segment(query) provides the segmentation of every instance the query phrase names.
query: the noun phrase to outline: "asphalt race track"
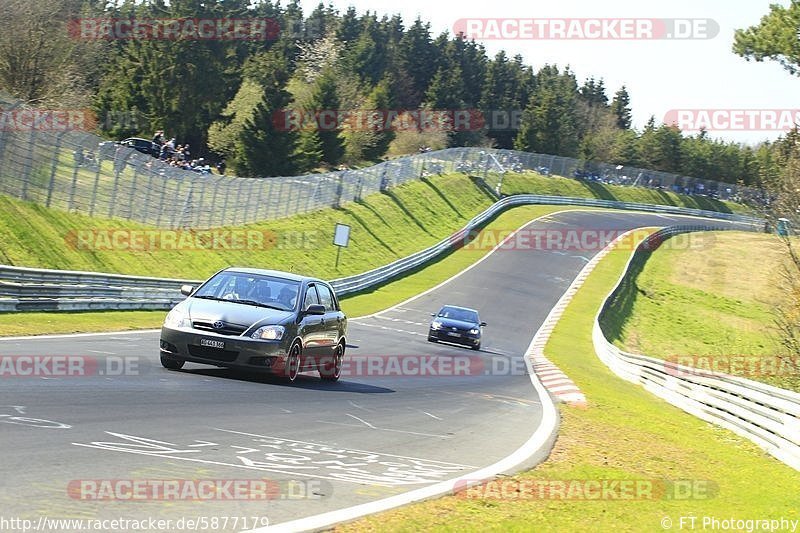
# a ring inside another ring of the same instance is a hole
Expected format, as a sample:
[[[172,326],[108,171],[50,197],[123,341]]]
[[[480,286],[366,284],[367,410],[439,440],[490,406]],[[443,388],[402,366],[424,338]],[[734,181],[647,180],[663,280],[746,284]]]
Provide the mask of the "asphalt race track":
[[[349,321],[348,374],[337,384],[322,383],[316,374],[303,375],[291,386],[274,379],[192,364],[177,372],[165,371],[158,362],[158,333],[152,332],[0,341],[0,356],[85,356],[84,376],[16,376],[0,373],[0,515],[38,521],[40,517],[84,519],[163,519],[231,517],[211,530],[231,530],[282,522],[367,502],[460,476],[503,459],[528,439],[540,423],[541,407],[521,358],[542,321],[582,267],[598,250],[499,250],[467,272],[431,292],[380,315]],[[111,499],[99,489],[103,480],[193,480],[240,481],[269,479],[270,499],[233,499],[223,492],[217,499],[166,501],[163,495],[150,493],[151,499]],[[695,218],[622,212],[566,212],[532,223],[527,229],[625,230],[636,227],[699,223]],[[425,340],[430,314],[446,303],[477,308],[487,323],[481,352]],[[233,524],[233,516],[260,520]],[[729,222],[706,222],[728,228]]]

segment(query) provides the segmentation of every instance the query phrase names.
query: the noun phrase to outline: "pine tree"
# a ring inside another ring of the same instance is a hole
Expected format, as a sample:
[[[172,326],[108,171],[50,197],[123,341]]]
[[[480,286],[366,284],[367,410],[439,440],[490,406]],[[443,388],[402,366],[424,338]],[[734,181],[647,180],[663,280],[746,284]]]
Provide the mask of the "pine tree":
[[[335,78],[332,72],[329,70],[322,73],[317,80],[308,105],[306,112],[317,116],[319,128],[317,133],[321,143],[322,161],[333,166],[338,165],[344,154],[344,144],[341,134],[341,127],[337,122],[341,112]]]
[[[579,94],[574,74],[567,68],[563,73],[555,66],[545,66],[537,73],[535,89],[523,114],[520,130],[515,141],[515,149],[541,153],[573,157],[577,156],[580,142],[576,100]]]
[[[630,97],[625,86],[622,86],[616,93],[611,105],[611,112],[615,115],[617,125],[621,130],[630,129],[632,124],[632,115],[630,105]]]
[[[366,109],[373,110],[385,117],[387,110],[392,109],[391,86],[391,76],[387,76],[379,82],[372,91],[366,101]],[[364,151],[364,158],[367,160],[376,160],[387,151],[390,144],[394,137],[394,133],[388,124],[382,123],[375,133],[374,145]]]
[[[276,117],[285,111],[291,101],[291,95],[286,91],[285,86],[289,78],[287,60],[277,51],[265,55],[260,63],[263,68],[262,88],[263,94],[251,117],[245,120],[236,146],[237,156],[237,171],[243,176],[287,176],[294,175],[298,168],[295,156],[295,151],[298,134],[294,129],[285,127]]]
[[[349,43],[344,53],[343,62],[346,69],[357,74],[361,82],[370,86],[375,84],[382,78],[387,62],[387,55],[386,44],[389,37],[379,23],[374,15],[366,15],[361,20],[362,30],[354,42]]]
[[[302,129],[299,135],[299,139],[294,154],[298,172],[304,173],[312,171],[319,166],[322,159],[322,143],[320,139],[318,131],[314,128]]]
[[[402,69],[408,75],[410,82],[410,90],[408,94],[398,95],[398,105],[410,108],[417,108],[423,100],[426,91],[437,69],[437,50],[432,41],[429,23],[424,23],[418,18],[404,34],[399,44],[398,61]]]

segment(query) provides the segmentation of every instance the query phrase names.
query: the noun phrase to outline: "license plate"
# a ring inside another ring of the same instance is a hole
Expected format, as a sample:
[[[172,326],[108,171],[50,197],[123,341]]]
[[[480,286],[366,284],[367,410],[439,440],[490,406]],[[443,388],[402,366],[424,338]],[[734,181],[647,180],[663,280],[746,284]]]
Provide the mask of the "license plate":
[[[456,332],[447,332],[448,336],[455,337],[461,337],[461,334]]]
[[[213,340],[207,339],[201,339],[200,341],[200,345],[214,348],[223,349],[224,347],[224,341]]]

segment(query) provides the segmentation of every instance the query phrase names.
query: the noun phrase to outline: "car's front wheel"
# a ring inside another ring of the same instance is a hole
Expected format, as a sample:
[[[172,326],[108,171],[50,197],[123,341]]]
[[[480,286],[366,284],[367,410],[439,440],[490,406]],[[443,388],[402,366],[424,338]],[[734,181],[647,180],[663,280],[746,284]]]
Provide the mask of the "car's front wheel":
[[[301,349],[299,343],[292,344],[292,346],[287,357],[285,367],[283,373],[283,377],[287,382],[292,383],[295,381],[299,373],[301,360]]]
[[[160,360],[163,367],[170,370],[178,370],[182,369],[185,363],[185,360],[175,358],[175,357],[162,353],[160,356]]]

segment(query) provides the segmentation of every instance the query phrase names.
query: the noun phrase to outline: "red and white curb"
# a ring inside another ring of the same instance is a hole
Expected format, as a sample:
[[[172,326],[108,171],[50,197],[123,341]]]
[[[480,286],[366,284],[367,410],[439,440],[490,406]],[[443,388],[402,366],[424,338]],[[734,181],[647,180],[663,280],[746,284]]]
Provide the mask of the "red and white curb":
[[[641,230],[632,230],[623,234],[597,254],[586,264],[550,312],[535,336],[525,356],[530,371],[536,374],[542,384],[556,402],[564,403],[577,406],[586,406],[587,402],[586,397],[572,380],[554,364],[545,357],[544,349],[551,336],[553,330],[577,292],[583,285],[588,277],[600,262],[616,245],[620,241],[635,231]]]
[[[533,368],[539,379],[546,389],[557,402],[583,406],[586,406],[586,398],[574,382],[555,365],[543,356],[533,357]]]

